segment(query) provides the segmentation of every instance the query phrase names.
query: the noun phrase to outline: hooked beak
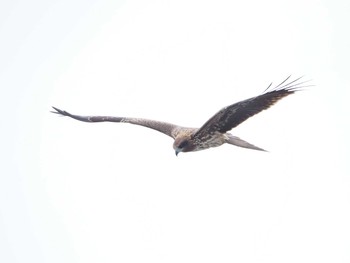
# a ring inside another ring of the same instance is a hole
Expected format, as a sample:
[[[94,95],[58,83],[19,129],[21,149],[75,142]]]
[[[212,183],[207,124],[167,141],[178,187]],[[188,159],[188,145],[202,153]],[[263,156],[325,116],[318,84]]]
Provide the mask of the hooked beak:
[[[181,152],[179,150],[175,150],[176,157],[177,156],[179,156],[177,155]]]

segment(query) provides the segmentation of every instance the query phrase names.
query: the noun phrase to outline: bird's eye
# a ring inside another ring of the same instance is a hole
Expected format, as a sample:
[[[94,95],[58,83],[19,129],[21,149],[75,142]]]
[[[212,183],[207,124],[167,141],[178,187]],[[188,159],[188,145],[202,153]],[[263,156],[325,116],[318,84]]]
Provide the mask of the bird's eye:
[[[181,149],[185,148],[188,144],[188,142],[189,141],[185,140],[183,141],[179,144],[179,148]]]

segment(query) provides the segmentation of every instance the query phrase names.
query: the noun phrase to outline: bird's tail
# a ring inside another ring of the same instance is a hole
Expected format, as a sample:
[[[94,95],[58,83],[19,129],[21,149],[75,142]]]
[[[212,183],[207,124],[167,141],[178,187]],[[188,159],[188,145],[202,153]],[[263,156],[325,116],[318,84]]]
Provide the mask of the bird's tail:
[[[243,140],[238,137],[234,136],[230,134],[229,133],[226,143],[241,147],[251,149],[262,151],[268,152],[267,151],[263,149],[249,143]]]

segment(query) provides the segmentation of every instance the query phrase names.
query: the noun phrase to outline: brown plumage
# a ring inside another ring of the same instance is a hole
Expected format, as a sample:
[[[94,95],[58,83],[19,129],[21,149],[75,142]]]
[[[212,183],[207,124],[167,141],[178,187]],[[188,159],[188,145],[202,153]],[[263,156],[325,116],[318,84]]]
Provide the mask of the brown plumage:
[[[80,121],[89,122],[113,122],[128,123],[142,126],[150,128],[166,134],[174,139],[173,147],[177,155],[180,152],[188,152],[202,150],[212,147],[216,147],[226,143],[246,148],[263,151],[265,150],[249,143],[227,132],[237,126],[249,118],[262,111],[267,109],[283,98],[294,93],[301,88],[306,87],[306,81],[300,81],[300,78],[288,82],[289,77],[274,88],[270,90],[272,82],[263,94],[236,103],[223,108],[213,116],[200,128],[189,128],[183,127],[169,123],[146,119],[138,118],[103,116],[86,116],[74,115],[54,107],[52,112],[60,115],[67,116]]]

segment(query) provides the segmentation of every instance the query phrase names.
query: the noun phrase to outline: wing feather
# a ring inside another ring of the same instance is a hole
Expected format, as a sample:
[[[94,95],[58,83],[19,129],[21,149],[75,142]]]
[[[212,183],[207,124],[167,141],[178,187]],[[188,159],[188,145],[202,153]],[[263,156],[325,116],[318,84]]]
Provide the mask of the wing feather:
[[[92,123],[99,122],[107,122],[128,123],[138,125],[153,129],[165,134],[173,138],[175,138],[178,132],[182,127],[170,123],[152,120],[140,118],[119,117],[111,116],[84,116],[71,114],[67,111],[61,110],[55,107],[51,107],[56,111],[50,111],[53,113],[65,116],[67,116],[80,121]]]
[[[217,113],[213,116],[194,134],[194,138],[202,139],[216,132],[224,133],[228,131],[237,126],[249,118],[253,116],[262,111],[267,109],[273,105],[278,101],[283,98],[298,91],[301,88],[309,86],[304,84],[308,81],[304,81],[300,82],[301,77],[294,80],[288,82],[290,75],[288,78],[271,90],[268,89],[273,85],[271,83],[262,95],[261,95],[244,100],[223,108]]]

